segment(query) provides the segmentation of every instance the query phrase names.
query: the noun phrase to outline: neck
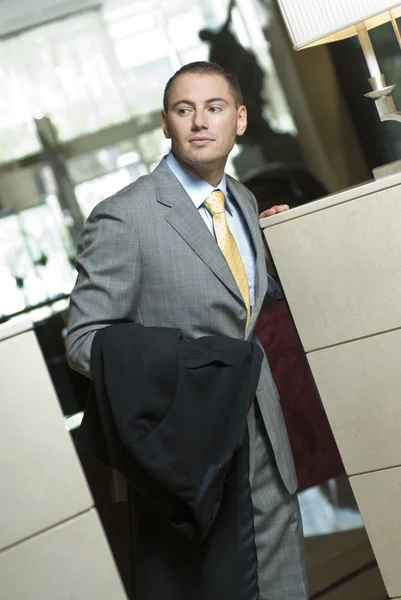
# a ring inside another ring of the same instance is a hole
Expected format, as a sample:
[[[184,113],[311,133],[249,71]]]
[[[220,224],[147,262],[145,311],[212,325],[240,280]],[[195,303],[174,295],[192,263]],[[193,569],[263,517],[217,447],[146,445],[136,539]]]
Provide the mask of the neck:
[[[174,155],[177,160],[187,169],[192,172],[211,185],[211,186],[216,187],[220,183],[222,179],[224,174],[224,170],[226,161],[222,164],[205,165],[193,164],[186,162]]]

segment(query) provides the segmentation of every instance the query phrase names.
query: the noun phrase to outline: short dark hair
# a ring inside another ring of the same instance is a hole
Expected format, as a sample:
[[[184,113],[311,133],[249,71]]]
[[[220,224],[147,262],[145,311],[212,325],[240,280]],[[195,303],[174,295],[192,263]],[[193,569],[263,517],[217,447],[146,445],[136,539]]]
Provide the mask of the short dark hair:
[[[195,62],[189,63],[182,67],[170,78],[165,87],[163,98],[163,104],[164,110],[168,111],[168,106],[171,88],[175,80],[181,75],[188,73],[192,73],[202,75],[217,74],[225,78],[229,85],[231,93],[235,101],[237,107],[243,104],[243,99],[241,89],[238,81],[235,75],[225,69],[216,63],[204,61],[199,61]]]

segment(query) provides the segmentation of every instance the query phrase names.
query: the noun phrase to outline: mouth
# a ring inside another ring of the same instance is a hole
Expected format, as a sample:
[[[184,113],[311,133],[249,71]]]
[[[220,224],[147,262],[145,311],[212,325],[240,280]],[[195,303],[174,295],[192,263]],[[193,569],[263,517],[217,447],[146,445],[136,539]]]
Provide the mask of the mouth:
[[[198,136],[190,139],[189,140],[190,143],[196,145],[203,145],[208,144],[214,141],[212,138],[202,136]]]

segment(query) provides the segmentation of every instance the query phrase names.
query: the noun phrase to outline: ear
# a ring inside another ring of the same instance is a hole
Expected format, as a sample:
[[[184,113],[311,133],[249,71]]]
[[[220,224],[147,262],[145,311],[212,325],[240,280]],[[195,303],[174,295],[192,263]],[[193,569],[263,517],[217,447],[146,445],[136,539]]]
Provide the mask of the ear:
[[[245,133],[247,126],[247,111],[246,106],[242,105],[238,108],[237,117],[237,136],[241,136]]]
[[[162,126],[163,132],[166,138],[167,139],[171,139],[168,123],[167,113],[164,109],[161,114],[162,118]]]

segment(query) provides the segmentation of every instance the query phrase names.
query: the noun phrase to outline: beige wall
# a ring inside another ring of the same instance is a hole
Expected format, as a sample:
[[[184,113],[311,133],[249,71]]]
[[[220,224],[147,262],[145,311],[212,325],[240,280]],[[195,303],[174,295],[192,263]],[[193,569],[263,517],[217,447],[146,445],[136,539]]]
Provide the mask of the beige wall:
[[[271,46],[271,53],[298,130],[300,143],[307,168],[332,192],[343,189],[372,178],[371,172],[368,168],[352,121],[339,86],[331,57],[326,46],[319,46],[297,52],[293,50],[279,10],[275,1],[263,0],[273,14],[268,35]]]

